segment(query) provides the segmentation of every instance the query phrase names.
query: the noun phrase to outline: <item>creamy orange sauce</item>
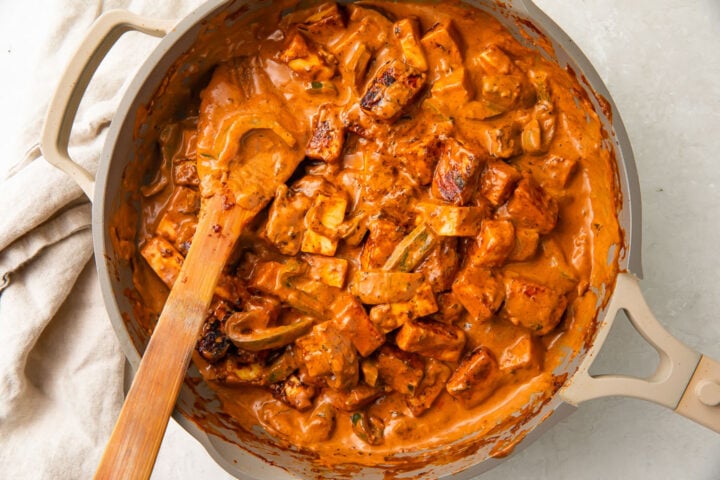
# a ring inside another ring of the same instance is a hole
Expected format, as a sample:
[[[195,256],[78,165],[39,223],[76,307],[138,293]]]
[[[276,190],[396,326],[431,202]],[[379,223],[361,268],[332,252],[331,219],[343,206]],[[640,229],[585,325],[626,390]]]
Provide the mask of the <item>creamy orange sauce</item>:
[[[307,146],[307,157],[271,204],[244,233],[218,287],[193,360],[238,426],[248,431],[260,426],[281,445],[311,452],[319,464],[333,466],[403,463],[403,452],[431,451],[469,439],[476,444],[523,423],[552,397],[565,379],[565,367],[593,334],[597,311],[616,275],[620,234],[616,214],[618,197],[612,151],[605,149],[600,121],[575,77],[518,41],[489,15],[461,3],[390,3],[375,1],[338,7],[332,3],[295,11],[291,2],[209,26],[205,45],[193,48],[211,62],[201,94],[193,93],[182,111],[160,125],[159,156],[146,152],[143,170],[150,181],[139,190],[140,226],[133,239],[134,211],[124,206],[114,221],[116,249],[132,261],[136,322],[150,330],[191,241],[202,200],[228,185],[226,171],[238,150],[253,145],[243,115],[253,117],[262,135],[289,136]],[[174,68],[146,114],[160,118],[173,98],[189,96],[172,82],[183,76]],[[287,328],[265,349],[256,347],[271,328]],[[409,241],[417,231],[436,240],[427,250]],[[247,201],[247,179],[235,179],[239,202]],[[441,388],[425,401],[429,379],[439,374]],[[277,129],[257,120],[259,111],[278,121]],[[435,452],[425,459],[441,463],[454,456]],[[512,449],[513,441],[497,445],[498,456]],[[313,350],[329,343],[332,351],[315,357]],[[125,174],[139,180],[141,168]],[[309,328],[295,328],[309,317]]]

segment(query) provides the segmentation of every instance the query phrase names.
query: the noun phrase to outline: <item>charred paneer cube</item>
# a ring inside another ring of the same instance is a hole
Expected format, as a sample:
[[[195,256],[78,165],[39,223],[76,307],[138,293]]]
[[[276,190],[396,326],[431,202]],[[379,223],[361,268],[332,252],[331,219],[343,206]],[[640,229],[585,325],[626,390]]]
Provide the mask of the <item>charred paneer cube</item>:
[[[395,248],[405,236],[405,231],[401,226],[390,220],[380,218],[372,222],[368,225],[369,233],[363,247],[360,260],[362,270],[378,269],[382,267],[393,252]]]
[[[449,290],[460,266],[460,258],[457,250],[458,246],[458,242],[456,238],[450,237],[446,237],[441,239],[426,258],[416,269],[417,272],[423,273],[430,284],[434,292],[441,292]]]
[[[265,229],[265,236],[282,253],[286,255],[296,255],[300,250],[305,230],[304,219],[311,202],[309,198],[301,193],[291,191],[286,185],[282,184],[277,188],[275,198],[269,209],[268,218]]]
[[[521,178],[521,175],[516,168],[501,160],[493,160],[488,162],[481,176],[480,183],[480,190],[484,197],[488,199],[495,207],[499,206],[506,202],[512,193],[516,185]]]
[[[452,373],[451,369],[444,363],[430,358],[426,362],[423,378],[415,393],[406,397],[406,402],[413,416],[417,418],[430,408],[444,389],[447,381]]]
[[[432,184],[432,193],[434,197],[456,205],[464,205],[471,199],[476,190],[479,176],[485,163],[485,159],[474,153],[456,139],[449,137],[444,144],[442,152],[435,169]]]
[[[393,59],[381,66],[372,80],[360,101],[361,108],[369,114],[380,120],[391,121],[398,117],[405,108],[410,104],[425,85],[426,77],[425,73],[397,59]]]
[[[558,219],[559,208],[556,200],[550,195],[530,177],[526,176],[519,182],[507,204],[507,210],[510,215],[516,222],[518,226],[526,228],[535,229],[542,234],[546,234],[550,232],[554,229]]]
[[[400,350],[390,345],[384,345],[379,351],[377,359],[378,371],[379,379],[394,390],[403,394],[413,394],[419,386],[424,374],[424,362],[422,358],[416,354]]]
[[[345,127],[340,116],[339,108],[331,104],[324,104],[319,107],[318,112],[314,117],[312,123],[312,135],[306,147],[306,156],[330,163],[337,162],[341,155],[343,147],[345,134]]]
[[[494,393],[500,378],[500,374],[497,362],[491,351],[484,347],[478,347],[463,360],[447,382],[446,387],[448,393],[457,399],[467,408],[476,407]]]

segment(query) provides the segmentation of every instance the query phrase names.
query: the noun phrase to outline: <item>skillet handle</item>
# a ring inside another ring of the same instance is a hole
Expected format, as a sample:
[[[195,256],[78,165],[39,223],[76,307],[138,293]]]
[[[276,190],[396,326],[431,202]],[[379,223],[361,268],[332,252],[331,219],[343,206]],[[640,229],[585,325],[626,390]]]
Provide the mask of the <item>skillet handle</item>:
[[[67,66],[49,105],[41,136],[41,149],[46,160],[71,177],[92,201],[94,192],[94,176],[84,168],[72,160],[68,152],[70,136],[79,105],[92,76],[107,53],[119,38],[128,31],[137,31],[160,38],[174,27],[176,20],[161,20],[145,18],[124,10],[111,10],[97,18],[84,38],[74,56]]]
[[[576,405],[587,400],[609,396],[627,396],[651,401],[667,407],[715,431],[720,433],[720,363],[696,352],[672,336],[655,318],[644,298],[637,278],[628,273],[620,273],[617,278],[615,290],[607,307],[603,324],[599,328],[595,340],[571,380],[560,392],[562,398],[568,403]],[[590,376],[589,370],[599,353],[619,310],[624,310],[633,326],[658,352],[660,360],[656,371],[646,379],[617,375],[606,375]]]

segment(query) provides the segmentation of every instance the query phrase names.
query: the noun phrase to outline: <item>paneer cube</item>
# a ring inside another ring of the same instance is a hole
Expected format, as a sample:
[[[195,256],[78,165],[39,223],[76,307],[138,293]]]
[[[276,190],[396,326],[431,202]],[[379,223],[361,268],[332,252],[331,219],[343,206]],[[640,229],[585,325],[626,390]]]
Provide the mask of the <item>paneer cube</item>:
[[[426,361],[424,374],[423,378],[414,395],[406,396],[406,402],[413,416],[417,417],[422,415],[425,411],[429,409],[444,389],[447,381],[452,373],[450,368],[442,362],[430,358]]]
[[[405,18],[396,22],[393,26],[393,32],[400,44],[405,63],[413,67],[422,72],[426,72],[428,67],[423,48],[420,43],[420,38],[419,25],[417,20],[413,18]]]
[[[378,269],[382,267],[393,252],[396,246],[405,236],[404,229],[392,221],[380,218],[372,221],[368,224],[369,233],[364,245],[360,260],[361,270],[367,270]]]
[[[406,302],[400,302],[376,305],[370,311],[370,319],[374,325],[376,325],[380,332],[385,333],[391,332],[410,320],[430,315],[438,311],[438,307],[432,287],[429,283],[425,282],[417,290],[413,298]]]
[[[499,158],[509,158],[522,153],[522,148],[520,135],[521,131],[520,126],[512,121],[503,120],[480,130],[478,138],[489,154],[494,157]]]
[[[436,79],[433,83],[431,89],[432,98],[441,104],[439,110],[446,115],[453,115],[454,111],[466,104],[472,99],[473,88],[463,67],[459,66],[447,74]]]
[[[404,108],[410,104],[425,84],[426,74],[409,65],[404,64],[401,60],[393,59],[381,66],[378,70],[360,101],[361,108],[369,114],[383,121],[391,121],[398,117]]]
[[[472,264],[481,266],[490,267],[497,267],[502,265],[506,260],[515,247],[515,230],[512,222],[505,220],[488,220],[483,220],[480,234],[467,252]]]
[[[438,308],[433,290],[431,284],[426,281],[421,284],[417,289],[413,297],[408,301],[410,316],[411,318],[418,318],[426,316],[436,312]]]
[[[338,291],[328,310],[328,314],[334,324],[341,333],[347,338],[349,338],[353,345],[361,356],[365,357],[369,355],[385,342],[385,335],[370,320],[365,310],[355,297],[343,291]]]
[[[452,23],[437,23],[421,38],[421,43],[424,48],[432,82],[431,92],[433,98],[440,102],[444,114],[451,114],[454,109],[458,108],[472,99],[473,90],[463,64],[463,60],[458,41]]]
[[[539,372],[542,364],[543,351],[537,341],[530,335],[522,335],[512,344],[506,348],[500,356],[499,365],[500,370],[506,372],[513,373],[519,370],[527,370],[535,372]]]
[[[344,60],[343,65],[345,70],[352,80],[352,84],[358,92],[363,85],[366,77],[369,64],[372,57],[372,52],[367,45],[361,42],[357,42],[348,52]]]
[[[503,161],[497,160],[493,160],[488,162],[481,176],[480,183],[480,190],[484,197],[486,198],[496,207],[502,205],[510,196],[517,183],[521,178],[520,172],[514,167]]]
[[[387,334],[398,328],[410,319],[410,308],[406,301],[401,303],[375,305],[370,309],[369,316],[374,325],[383,333]]]
[[[501,48],[493,44],[485,48],[475,57],[476,61],[487,73],[507,75],[512,71],[513,67],[512,61],[509,57]]]
[[[519,277],[506,278],[505,284],[506,298],[503,312],[512,323],[527,328],[535,335],[545,335],[554,329],[561,320],[567,306],[567,298],[560,292],[525,278]]]
[[[346,127],[347,131],[351,132],[360,137],[370,140],[374,139],[378,135],[385,134],[385,127],[371,115],[364,111],[359,104],[352,104],[343,112],[343,122]]]
[[[312,122],[312,134],[306,147],[306,156],[314,159],[318,159],[330,163],[338,161],[341,155],[343,147],[345,134],[345,128],[340,116],[338,108],[330,104],[322,104]]]
[[[497,362],[491,351],[484,347],[478,347],[464,359],[449,379],[446,385],[447,391],[467,408],[472,408],[480,404],[493,394],[499,382],[500,374]]]
[[[472,197],[476,189],[479,175],[485,163],[484,159],[475,154],[454,138],[448,138],[444,145],[442,153],[435,169],[432,185],[432,193],[435,198],[460,206],[466,204]]]
[[[425,221],[438,236],[474,236],[480,233],[480,225],[487,212],[485,208],[474,206],[470,206],[464,207],[445,205],[427,202],[419,202],[416,208],[422,214]]]
[[[539,234],[536,229],[518,228],[515,231],[515,245],[512,251],[508,257],[509,262],[510,261],[522,262],[531,259],[536,254],[539,241]]]
[[[359,378],[359,365],[355,350],[350,340],[344,335],[330,322],[324,322],[314,326],[309,334],[295,341],[299,358],[306,368],[309,376],[324,378],[330,387],[338,390],[347,389],[356,386]]]
[[[458,247],[458,239],[451,237],[445,237],[440,240],[427,257],[415,270],[415,271],[423,274],[432,287],[433,292],[442,292],[450,289],[459,267],[460,261],[457,249]]]
[[[342,195],[334,195],[330,197],[318,193],[312,206],[308,211],[305,217],[305,225],[309,227],[302,238],[301,251],[307,253],[315,253],[330,256],[334,256],[338,242],[337,236],[339,227],[343,223],[347,206],[347,199]]]
[[[299,32],[295,32],[291,37],[285,50],[280,53],[279,59],[284,62],[296,73],[312,80],[329,80],[336,74],[336,61],[332,54],[310,46],[303,36]]]
[[[562,189],[566,187],[569,180],[572,176],[578,161],[574,158],[555,155],[550,155],[544,160],[542,170],[547,179],[547,183],[551,188]]]
[[[291,192],[286,185],[282,184],[277,188],[275,198],[269,209],[268,218],[265,229],[265,236],[283,255],[296,255],[300,250],[305,230],[304,219],[310,206],[310,199],[303,194]]]
[[[453,292],[446,292],[437,296],[438,311],[429,317],[431,319],[438,322],[449,324],[453,324],[460,319],[465,309],[461,303]]]
[[[466,340],[464,331],[451,325],[427,320],[412,320],[407,322],[401,327],[396,336],[396,344],[402,350],[415,353],[438,360],[452,362],[457,361],[461,356]]]
[[[463,59],[452,23],[435,23],[425,34],[421,39],[421,43],[424,48],[429,68],[434,75],[433,80],[451,74],[454,70],[463,65]]]
[[[335,32],[344,29],[346,24],[345,17],[336,2],[328,2],[318,6],[313,14],[306,18],[304,22],[297,26],[298,28],[313,35],[318,35]]]
[[[403,351],[386,344],[380,350],[377,358],[378,366],[378,373],[381,381],[399,393],[412,395],[417,389],[424,375],[424,360],[419,356],[413,353]]]
[[[418,122],[411,134],[397,138],[394,143],[394,155],[402,161],[403,165],[417,182],[423,186],[429,185],[432,181],[434,169],[443,149],[444,140],[452,132],[454,125],[450,120],[444,121],[435,121],[435,116],[433,122]]]
[[[501,306],[505,295],[502,283],[494,275],[490,270],[470,265],[463,268],[456,278],[453,284],[452,291],[458,300],[475,320],[481,322],[490,319]]]
[[[162,237],[153,237],[145,243],[141,250],[141,254],[148,264],[166,285],[171,288],[177,279],[184,259],[180,253],[176,250],[172,244]]]
[[[311,279],[320,281],[330,286],[343,288],[345,283],[348,267],[348,260],[341,258],[306,254],[302,258],[309,266],[308,275]]]
[[[529,177],[524,177],[518,184],[514,192],[507,205],[508,212],[520,227],[529,228],[538,230],[542,234],[546,234],[552,231],[557,223],[559,210],[557,202],[542,187],[538,185]]]

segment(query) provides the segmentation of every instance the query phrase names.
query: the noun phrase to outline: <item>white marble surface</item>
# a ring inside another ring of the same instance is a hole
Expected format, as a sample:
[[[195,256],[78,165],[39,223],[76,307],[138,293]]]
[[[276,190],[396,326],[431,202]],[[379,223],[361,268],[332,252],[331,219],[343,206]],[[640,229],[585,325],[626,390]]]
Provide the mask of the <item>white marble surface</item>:
[[[716,0],[535,0],[585,51],[606,83],[622,115],[635,152],[643,199],[643,223],[644,291],[649,304],[663,324],[682,341],[714,357],[720,359],[720,277],[720,153],[720,2]],[[507,479],[683,479],[720,480],[720,436],[650,403],[627,399],[606,399],[589,402],[530,446],[484,476],[482,480]],[[5,146],[11,145],[19,124],[33,108],[21,76],[15,74],[23,63],[22,55],[34,55],[31,31],[3,20],[0,35],[0,61],[2,86],[0,128]],[[208,457],[199,444],[171,421],[154,473],[153,479],[231,478]],[[595,368],[599,372],[649,373],[656,355],[625,326],[620,326]],[[0,11],[4,17],[16,8],[6,0],[0,0]],[[34,25],[42,26],[42,8]]]

